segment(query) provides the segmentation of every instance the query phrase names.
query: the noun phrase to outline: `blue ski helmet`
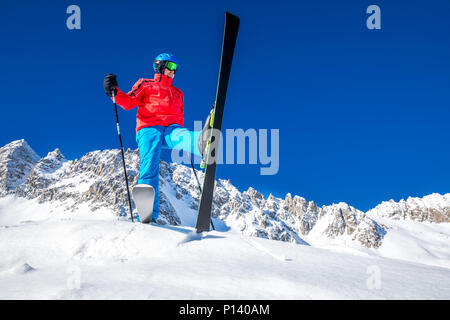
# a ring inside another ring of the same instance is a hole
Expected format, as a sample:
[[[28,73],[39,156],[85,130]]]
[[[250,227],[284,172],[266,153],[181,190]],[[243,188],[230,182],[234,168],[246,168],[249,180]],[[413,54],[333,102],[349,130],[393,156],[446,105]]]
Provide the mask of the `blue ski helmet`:
[[[179,63],[177,59],[172,54],[168,53],[161,53],[154,59],[153,66],[154,71],[158,73],[162,73],[163,70],[166,66],[167,62],[173,62],[177,64],[178,65]]]

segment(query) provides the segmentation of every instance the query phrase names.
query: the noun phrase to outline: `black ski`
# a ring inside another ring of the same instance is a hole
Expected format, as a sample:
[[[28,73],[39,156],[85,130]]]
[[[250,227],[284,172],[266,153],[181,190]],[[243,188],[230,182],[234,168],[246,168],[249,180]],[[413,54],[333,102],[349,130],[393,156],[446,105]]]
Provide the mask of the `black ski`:
[[[219,74],[214,111],[213,126],[211,131],[210,142],[206,154],[206,164],[205,173],[198,214],[196,225],[196,229],[198,233],[210,230],[212,203],[215,184],[216,164],[218,156],[218,150],[220,139],[219,133],[221,129],[227,90],[237,36],[240,22],[238,17],[226,11],[225,18],[225,25]]]

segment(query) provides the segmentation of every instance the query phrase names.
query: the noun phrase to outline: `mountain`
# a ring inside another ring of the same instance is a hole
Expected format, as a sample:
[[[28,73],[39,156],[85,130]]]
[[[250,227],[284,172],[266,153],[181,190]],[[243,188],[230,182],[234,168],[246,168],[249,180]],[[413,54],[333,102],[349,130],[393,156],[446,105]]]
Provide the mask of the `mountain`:
[[[24,183],[24,182],[40,158],[31,148],[25,140],[19,140],[10,143],[0,149],[0,194],[4,195],[13,190],[17,187]]]
[[[241,192],[231,184],[230,180],[218,179],[216,185],[213,206],[213,221],[218,230],[235,230],[246,236],[324,247],[331,246],[339,246],[348,250],[381,250],[387,237],[398,230],[398,223],[410,226],[406,234],[414,236],[415,226],[430,227],[428,233],[435,234],[434,226],[446,226],[450,220],[450,194],[434,194],[421,198],[410,198],[396,202],[392,200],[384,202],[365,213],[343,202],[320,207],[313,202],[296,195],[287,194],[284,199],[270,195],[267,199],[253,187]],[[99,210],[107,210],[119,218],[126,219],[128,209],[126,191],[123,180],[122,158],[119,150],[106,150],[89,152],[80,159],[67,160],[58,148],[41,159],[23,139],[9,143],[0,149],[0,195],[4,197],[13,196],[36,201],[41,204],[50,203],[53,208],[74,212],[87,208],[94,213]],[[198,207],[200,192],[191,168],[183,165],[160,161],[160,195],[161,213],[157,223],[162,225],[185,226],[194,226]],[[421,251],[425,260],[438,265],[447,265],[450,254],[448,249],[435,246],[431,249],[425,246]],[[128,149],[125,154],[130,187],[136,184],[139,171],[139,151]],[[197,171],[198,178],[202,181],[204,173]],[[436,256],[443,258],[433,259],[429,257]],[[436,241],[447,240],[438,237]]]
[[[401,219],[408,219],[423,222],[433,222],[435,223],[450,222],[450,194],[441,195],[436,193],[432,194],[422,198],[410,197],[406,200],[403,199],[398,202],[392,200],[383,202],[367,212],[368,215],[385,217],[398,220]]]

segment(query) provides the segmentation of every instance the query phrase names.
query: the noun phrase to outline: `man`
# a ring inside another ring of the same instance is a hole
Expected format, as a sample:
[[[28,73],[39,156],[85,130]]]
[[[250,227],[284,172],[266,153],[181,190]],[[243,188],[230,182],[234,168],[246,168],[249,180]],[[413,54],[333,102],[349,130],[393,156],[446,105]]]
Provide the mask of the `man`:
[[[104,80],[104,87],[107,95],[111,97],[114,91],[116,103],[126,110],[138,107],[137,114],[136,139],[140,154],[140,174],[137,184],[148,184],[154,187],[155,193],[153,209],[153,221],[157,221],[160,212],[159,193],[159,164],[162,149],[180,149],[201,156],[198,146],[194,141],[198,141],[201,132],[193,132],[183,128],[184,96],[181,90],[172,85],[175,74],[178,70],[178,61],[172,54],[162,53],[155,58],[153,65],[155,74],[153,79],[140,79],[135,83],[130,92],[125,93],[118,89],[118,85],[115,74],[108,74]]]

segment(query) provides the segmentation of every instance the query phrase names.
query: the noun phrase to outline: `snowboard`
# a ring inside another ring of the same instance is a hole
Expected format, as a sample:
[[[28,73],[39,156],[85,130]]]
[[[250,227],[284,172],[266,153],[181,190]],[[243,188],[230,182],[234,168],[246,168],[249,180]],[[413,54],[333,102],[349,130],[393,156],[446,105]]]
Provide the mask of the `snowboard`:
[[[140,223],[148,223],[152,221],[152,217],[154,200],[155,192],[154,188],[150,185],[144,184],[138,184],[133,188],[132,193],[133,198],[136,208],[138,212]]]
[[[213,196],[215,184],[216,166],[218,156],[218,152],[220,136],[215,134],[221,130],[226,96],[233,57],[240,21],[238,17],[226,11],[225,16],[225,23],[219,74],[214,111],[214,115],[212,128],[207,146],[206,157],[205,172],[196,225],[196,229],[197,233],[208,231],[211,223],[211,215]]]

